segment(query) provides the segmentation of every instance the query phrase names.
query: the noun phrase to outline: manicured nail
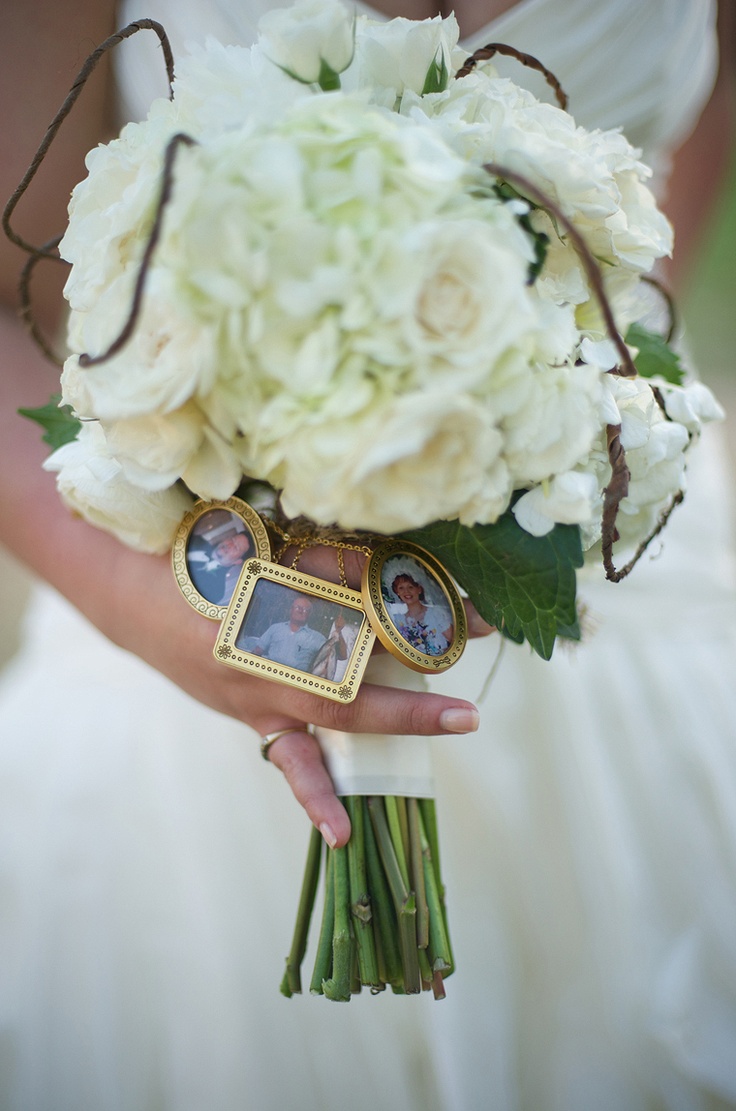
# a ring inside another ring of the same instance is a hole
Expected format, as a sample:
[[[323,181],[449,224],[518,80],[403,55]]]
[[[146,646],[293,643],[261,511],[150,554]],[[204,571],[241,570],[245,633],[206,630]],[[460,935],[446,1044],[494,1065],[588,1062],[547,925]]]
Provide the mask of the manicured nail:
[[[334,832],[328,823],[324,822],[319,825],[319,830],[329,847],[334,849],[337,842],[337,838]]]
[[[474,708],[457,707],[444,710],[440,716],[440,726],[447,731],[457,733],[467,733],[476,731],[479,726],[480,717],[478,711]]]

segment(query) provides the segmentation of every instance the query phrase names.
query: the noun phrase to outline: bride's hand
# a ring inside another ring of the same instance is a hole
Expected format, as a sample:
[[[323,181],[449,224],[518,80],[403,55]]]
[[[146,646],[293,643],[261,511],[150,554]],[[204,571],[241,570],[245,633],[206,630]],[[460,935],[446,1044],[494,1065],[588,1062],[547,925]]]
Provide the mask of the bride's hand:
[[[364,684],[352,704],[345,705],[223,666],[212,655],[218,627],[188,607],[179,594],[168,559],[126,551],[106,536],[104,542],[117,548],[115,596],[134,600],[121,606],[113,604],[107,614],[97,615],[97,624],[114,640],[142,657],[196,699],[251,726],[259,735],[290,730],[271,744],[268,757],[284,774],[294,794],[330,845],[344,845],[351,831],[348,816],[335,794],[316,739],[306,729],[307,723],[341,731],[417,735],[461,734],[476,730],[479,716],[473,704],[456,698]],[[309,572],[337,580],[337,566],[334,549],[313,549],[299,565]],[[469,606],[470,635],[484,635],[491,630]],[[346,568],[350,585],[359,577],[361,559],[346,552]]]

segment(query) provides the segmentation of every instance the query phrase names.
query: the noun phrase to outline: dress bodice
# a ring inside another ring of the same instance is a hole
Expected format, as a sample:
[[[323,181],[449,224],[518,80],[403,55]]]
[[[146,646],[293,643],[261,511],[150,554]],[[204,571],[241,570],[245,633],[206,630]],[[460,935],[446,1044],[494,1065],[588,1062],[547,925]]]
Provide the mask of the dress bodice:
[[[646,159],[662,170],[662,154],[678,145],[688,133],[709,95],[715,74],[717,54],[715,30],[716,0],[523,0],[462,42],[469,52],[490,41],[503,41],[540,58],[560,79],[570,98],[570,111],[586,127],[622,126],[629,140],[644,149]],[[203,41],[209,34],[226,43],[251,43],[261,14],[271,7],[286,5],[283,0],[148,0],[145,14],[162,22],[171,39],[176,58],[190,42]],[[124,114],[141,118],[156,95],[164,95],[163,69],[154,37],[138,36],[117,55]],[[521,78],[516,63],[502,60],[498,66],[537,93],[544,93],[544,87],[528,69]],[[120,9],[121,23],[140,17],[139,0],[123,0]],[[354,4],[359,12],[383,18],[368,5],[359,0]]]

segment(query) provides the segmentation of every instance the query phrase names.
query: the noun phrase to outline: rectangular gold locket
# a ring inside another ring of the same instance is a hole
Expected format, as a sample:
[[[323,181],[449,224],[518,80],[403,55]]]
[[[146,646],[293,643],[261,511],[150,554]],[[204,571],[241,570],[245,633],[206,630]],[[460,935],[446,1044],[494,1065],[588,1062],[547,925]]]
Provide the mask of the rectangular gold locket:
[[[320,696],[347,703],[355,698],[376,637],[363,608],[363,594],[347,587],[309,576],[294,569],[260,559],[252,559],[246,562],[222,623],[214,648],[215,657],[224,664],[275,681],[310,691]]]

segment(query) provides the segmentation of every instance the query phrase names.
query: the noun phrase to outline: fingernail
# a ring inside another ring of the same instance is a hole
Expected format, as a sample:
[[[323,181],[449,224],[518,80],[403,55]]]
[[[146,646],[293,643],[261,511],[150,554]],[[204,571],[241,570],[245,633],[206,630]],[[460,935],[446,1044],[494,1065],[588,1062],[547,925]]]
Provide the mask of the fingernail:
[[[328,823],[324,822],[319,825],[319,831],[330,848],[335,848],[337,842],[337,838],[334,832]]]
[[[457,733],[467,733],[476,731],[479,726],[480,717],[478,711],[474,708],[455,707],[447,709],[442,712],[439,719],[441,727],[447,731]]]

